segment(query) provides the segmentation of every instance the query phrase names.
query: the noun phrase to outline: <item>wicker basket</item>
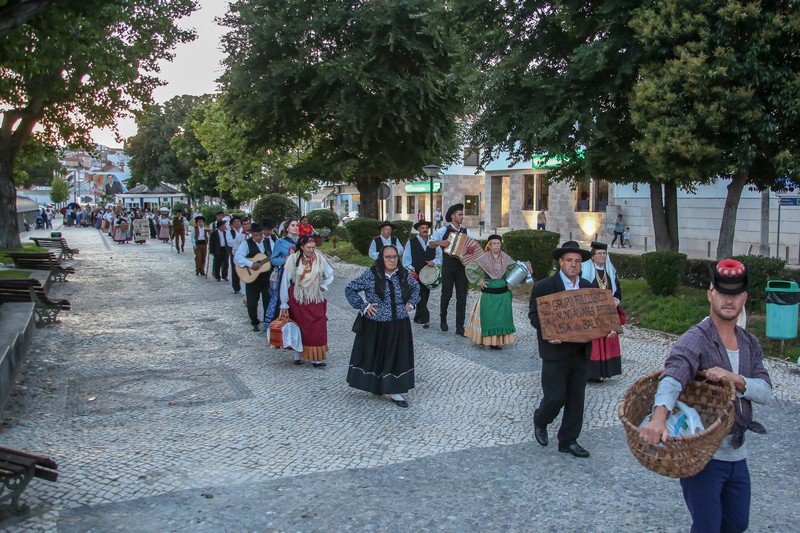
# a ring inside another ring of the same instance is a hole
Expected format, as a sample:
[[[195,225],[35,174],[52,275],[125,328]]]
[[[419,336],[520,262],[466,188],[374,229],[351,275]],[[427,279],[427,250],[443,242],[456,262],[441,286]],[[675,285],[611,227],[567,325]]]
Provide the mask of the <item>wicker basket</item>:
[[[690,477],[700,472],[710,460],[719,447],[724,437],[729,434],[734,420],[734,402],[736,395],[735,386],[730,381],[712,382],[705,381],[705,373],[701,372],[682,392],[679,399],[698,411],[705,429],[697,434],[685,437],[669,437],[667,442],[656,445],[646,443],[640,438],[639,425],[647,414],[651,413],[661,371],[655,371],[637,380],[627,392],[618,409],[619,416],[625,429],[629,446],[633,454],[641,464],[650,470],[667,477],[680,478]]]

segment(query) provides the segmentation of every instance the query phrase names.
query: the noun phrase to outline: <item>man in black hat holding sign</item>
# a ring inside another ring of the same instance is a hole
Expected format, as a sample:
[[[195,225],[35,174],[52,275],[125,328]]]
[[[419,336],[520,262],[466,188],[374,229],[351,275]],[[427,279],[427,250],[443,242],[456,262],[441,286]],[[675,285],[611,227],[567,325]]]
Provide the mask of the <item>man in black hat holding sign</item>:
[[[384,246],[392,245],[396,247],[400,257],[403,253],[403,248],[397,238],[391,235],[395,225],[388,221],[383,221],[378,227],[380,235],[374,238],[370,245],[368,253],[369,257],[376,261],[379,256]]]
[[[581,249],[576,241],[568,241],[553,252],[553,258],[559,261],[559,269],[556,274],[538,282],[532,290],[529,307],[529,318],[533,327],[537,330],[538,351],[542,361],[541,381],[543,396],[534,414],[534,435],[539,445],[548,446],[547,426],[554,421],[563,407],[564,411],[562,422],[558,434],[558,451],[582,458],[589,457],[590,453],[576,442],[581,430],[584,410],[585,389],[587,381],[591,343],[577,343],[543,339],[538,310],[537,298],[555,293],[593,287],[591,283],[580,277],[582,262],[591,258],[591,252]]]
[[[444,254],[442,265],[442,292],[440,304],[440,326],[442,331],[448,331],[447,318],[448,308],[455,284],[456,298],[456,334],[464,337],[464,331],[466,300],[468,289],[468,282],[465,271],[465,267],[459,258]],[[445,218],[447,225],[435,231],[428,246],[434,248],[438,246],[444,249],[450,244],[449,236],[453,233],[464,233],[472,237],[468,230],[461,226],[464,216],[462,203],[451,205],[446,213]]]

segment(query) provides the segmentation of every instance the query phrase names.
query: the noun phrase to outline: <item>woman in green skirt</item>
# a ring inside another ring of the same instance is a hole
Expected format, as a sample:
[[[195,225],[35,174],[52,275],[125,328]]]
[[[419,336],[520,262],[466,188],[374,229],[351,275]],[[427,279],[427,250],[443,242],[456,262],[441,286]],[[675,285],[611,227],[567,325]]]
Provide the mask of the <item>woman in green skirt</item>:
[[[466,274],[470,283],[479,285],[481,289],[481,296],[474,306],[467,320],[466,336],[479,345],[488,346],[493,349],[500,349],[505,345],[515,343],[515,330],[512,312],[512,296],[505,278],[506,273],[516,265],[516,261],[501,250],[502,238],[499,234],[488,236],[487,252],[466,266]]]

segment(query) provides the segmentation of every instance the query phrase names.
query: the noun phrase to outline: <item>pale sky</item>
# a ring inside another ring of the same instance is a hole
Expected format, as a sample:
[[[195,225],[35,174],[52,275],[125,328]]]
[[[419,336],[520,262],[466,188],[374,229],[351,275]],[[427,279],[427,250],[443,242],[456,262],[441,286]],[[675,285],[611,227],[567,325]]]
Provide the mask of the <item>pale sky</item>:
[[[228,2],[224,0],[198,0],[200,8],[189,17],[179,21],[181,27],[195,29],[197,37],[193,42],[176,47],[174,62],[161,64],[160,78],[168,83],[154,91],[155,102],[162,103],[177,95],[184,94],[199,95],[216,91],[215,81],[222,72],[220,63],[224,56],[220,48],[220,39],[225,29],[217,25],[213,20],[226,14]],[[121,147],[121,143],[116,141],[113,131],[106,129],[94,129],[92,135],[95,142],[112,147]],[[135,120],[131,117],[124,117],[117,122],[121,135],[126,138],[136,133]]]

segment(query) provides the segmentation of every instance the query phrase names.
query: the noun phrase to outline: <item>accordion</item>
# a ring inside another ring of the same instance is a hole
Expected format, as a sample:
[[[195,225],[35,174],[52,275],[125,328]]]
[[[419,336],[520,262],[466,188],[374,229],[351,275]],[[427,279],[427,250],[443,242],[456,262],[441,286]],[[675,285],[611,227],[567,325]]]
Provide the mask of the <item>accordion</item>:
[[[465,266],[478,258],[486,252],[477,240],[469,236],[465,233],[450,233],[449,238],[450,244],[443,249],[444,253],[456,258],[460,260]]]

